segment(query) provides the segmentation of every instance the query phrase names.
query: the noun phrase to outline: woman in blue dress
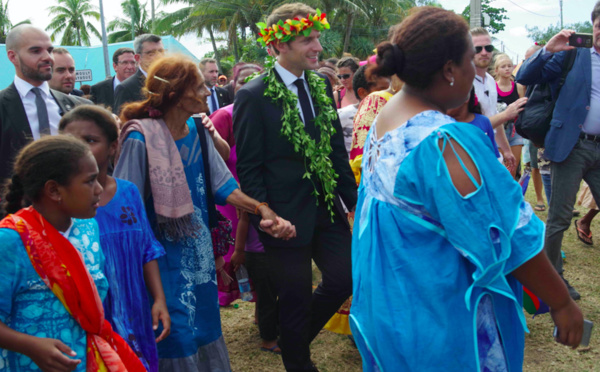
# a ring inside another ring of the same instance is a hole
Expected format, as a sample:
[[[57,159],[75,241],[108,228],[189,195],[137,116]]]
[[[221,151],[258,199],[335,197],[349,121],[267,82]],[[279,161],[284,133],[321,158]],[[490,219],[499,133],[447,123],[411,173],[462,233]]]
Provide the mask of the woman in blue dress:
[[[106,318],[123,339],[127,341],[149,372],[158,372],[158,357],[156,343],[167,337],[170,331],[170,320],[163,291],[157,259],[165,254],[164,249],[156,239],[149,225],[143,203],[135,185],[128,181],[111,177],[108,172],[118,144],[118,126],[111,113],[100,106],[82,105],[70,111],[63,116],[59,124],[62,133],[72,135],[88,144],[96,160],[99,170],[98,179],[104,190],[100,196],[100,206],[95,217],[100,229],[100,242],[106,261],[104,272],[109,283],[109,291],[103,302]],[[153,327],[158,325],[159,321],[163,324],[162,331],[155,340]],[[151,308],[147,290],[153,301]]]
[[[149,220],[157,238],[165,248],[167,254],[158,260],[172,325],[171,335],[158,345],[160,371],[230,371],[229,357],[221,330],[215,267],[210,230],[212,218],[209,213],[210,204],[232,204],[239,208],[262,217],[261,228],[276,237],[287,239],[295,237],[295,229],[289,222],[280,218],[266,205],[248,197],[239,190],[237,183],[213,145],[214,128],[206,115],[194,121],[193,114],[206,111],[206,97],[210,94],[195,63],[179,56],[159,59],[150,67],[144,90],[147,98],[143,101],[127,105],[122,109],[121,120],[125,122],[120,135],[120,155],[114,173],[115,177],[127,179],[136,185],[144,200]]]
[[[350,319],[352,331],[363,359],[363,371],[432,371],[520,371],[522,367],[526,326],[522,310],[522,283],[550,305],[553,320],[558,327],[558,341],[576,348],[581,339],[583,319],[580,310],[570,297],[564,284],[542,251],[544,226],[524,200],[519,186],[494,156],[490,142],[482,131],[474,126],[455,123],[445,112],[464,103],[469,96],[475,73],[473,62],[474,50],[466,22],[458,15],[440,8],[419,7],[395,29],[391,42],[378,46],[378,63],[374,70],[380,76],[396,74],[406,83],[401,92],[392,98],[380,113],[369,134],[365,146],[362,166],[363,172],[353,234],[353,300]]]

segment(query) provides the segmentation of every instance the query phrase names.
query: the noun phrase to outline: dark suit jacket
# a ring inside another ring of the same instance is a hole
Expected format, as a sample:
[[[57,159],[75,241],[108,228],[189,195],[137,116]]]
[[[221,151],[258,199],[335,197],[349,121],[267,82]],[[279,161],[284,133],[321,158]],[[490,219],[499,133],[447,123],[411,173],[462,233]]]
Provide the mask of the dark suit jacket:
[[[266,244],[283,247],[295,247],[308,245],[311,241],[314,233],[317,214],[317,199],[312,195],[314,188],[312,181],[303,177],[305,170],[304,157],[295,151],[289,140],[280,134],[281,125],[282,108],[263,96],[266,87],[262,76],[251,81],[238,91],[235,98],[233,117],[233,125],[236,142],[237,160],[237,171],[243,192],[260,202],[268,202],[269,206],[281,217],[290,221],[296,226],[297,237],[288,241],[273,238],[261,232],[261,240]],[[355,206],[357,198],[357,189],[355,179],[351,170],[345,148],[342,130],[337,114],[332,124],[336,132],[331,138],[332,152],[330,156],[334,169],[338,175],[336,192],[341,196],[346,206],[351,209]],[[343,221],[348,221],[337,197],[335,198],[337,210]],[[325,80],[328,96],[332,98],[332,108],[335,112],[331,87],[328,80],[323,76]],[[256,227],[258,219],[253,217],[252,222]]]
[[[19,150],[25,146],[33,137],[24,107],[14,83],[0,92],[0,182],[12,175],[12,167],[14,159]],[[51,93],[60,107],[60,114],[61,116],[66,112],[83,103],[83,98],[67,95],[55,90],[50,89]]]
[[[91,94],[90,98],[93,102],[97,104],[101,104],[107,107],[112,107],[114,103],[114,98],[115,96],[113,86],[115,77],[112,77],[94,85],[91,88]]]
[[[70,95],[76,96],[78,97],[82,97],[84,96],[84,92],[82,90],[78,89],[75,89],[75,88],[71,91]]]
[[[216,86],[215,87],[215,91],[219,108],[221,108],[230,104],[234,102],[233,101],[230,97],[229,93],[226,89]],[[209,110],[205,113],[210,116],[210,114]],[[207,102],[207,108],[211,105]],[[210,95],[207,99],[207,100],[211,99]]]
[[[113,106],[113,113],[119,115],[123,104],[130,102],[142,101],[144,97],[141,90],[145,84],[145,77],[141,70],[138,68],[137,72],[118,85],[115,91],[115,96]]]
[[[564,84],[561,89],[554,109],[549,131],[545,138],[545,149],[544,156],[555,162],[562,162],[567,158],[577,142],[590,107],[592,74],[591,65],[591,53],[589,48],[577,48],[577,54],[572,68],[569,72]],[[561,76],[566,52],[543,55],[541,49],[526,61],[519,70],[516,78],[519,83],[525,85],[531,85],[549,82],[553,84],[553,94]]]

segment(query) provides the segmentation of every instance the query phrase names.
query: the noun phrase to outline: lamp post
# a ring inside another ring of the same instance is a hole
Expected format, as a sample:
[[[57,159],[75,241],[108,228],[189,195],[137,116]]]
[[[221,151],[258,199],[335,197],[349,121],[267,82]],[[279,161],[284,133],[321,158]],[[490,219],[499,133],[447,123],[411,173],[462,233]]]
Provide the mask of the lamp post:
[[[102,38],[103,52],[106,78],[109,78],[111,76],[109,59],[108,52],[108,48],[106,31],[105,24],[103,5],[103,0],[99,0],[100,14],[101,25],[102,33]]]
[[[470,28],[481,27],[482,24],[481,19],[481,0],[470,0]]]

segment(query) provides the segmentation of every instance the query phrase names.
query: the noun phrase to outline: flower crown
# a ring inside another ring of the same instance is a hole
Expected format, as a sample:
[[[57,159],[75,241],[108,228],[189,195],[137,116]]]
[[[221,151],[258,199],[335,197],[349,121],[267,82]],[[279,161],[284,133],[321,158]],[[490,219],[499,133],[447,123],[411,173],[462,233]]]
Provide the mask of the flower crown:
[[[260,31],[258,41],[265,46],[270,45],[276,41],[282,42],[284,43],[294,39],[297,36],[301,34],[307,38],[313,30],[320,31],[331,28],[326,18],[326,14],[317,9],[315,15],[308,14],[306,18],[301,19],[297,17],[293,19],[287,19],[285,22],[281,20],[269,27],[264,23],[261,22],[256,24]]]

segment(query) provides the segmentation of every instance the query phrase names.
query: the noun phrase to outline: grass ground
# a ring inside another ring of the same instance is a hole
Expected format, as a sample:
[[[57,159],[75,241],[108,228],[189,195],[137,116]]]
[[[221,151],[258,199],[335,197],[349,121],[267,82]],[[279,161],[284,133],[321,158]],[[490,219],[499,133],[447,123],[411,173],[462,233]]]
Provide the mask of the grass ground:
[[[571,372],[600,371],[600,296],[600,222],[594,221],[591,228],[596,240],[594,247],[586,246],[578,240],[573,226],[565,233],[563,247],[566,254],[565,268],[565,276],[581,294],[582,298],[578,303],[582,310],[585,318],[595,322],[595,329],[592,333],[590,347],[573,350],[554,342],[552,336],[553,324],[548,313],[533,318],[526,314],[527,322],[530,332],[526,337],[525,357],[523,370],[529,372],[554,372],[567,371]],[[237,301],[238,307],[232,306],[221,309],[223,331],[228,347],[233,371],[238,372],[254,371],[267,372],[284,371],[280,356],[259,350],[260,340],[257,327],[252,324],[254,312],[254,304]],[[350,372],[361,371],[361,359],[358,352],[346,337],[323,330],[312,344],[312,359],[322,372]],[[532,185],[526,196],[527,200],[535,205],[535,198]],[[546,219],[547,212],[535,212],[542,220]],[[584,214],[588,211],[581,207],[577,207]]]

